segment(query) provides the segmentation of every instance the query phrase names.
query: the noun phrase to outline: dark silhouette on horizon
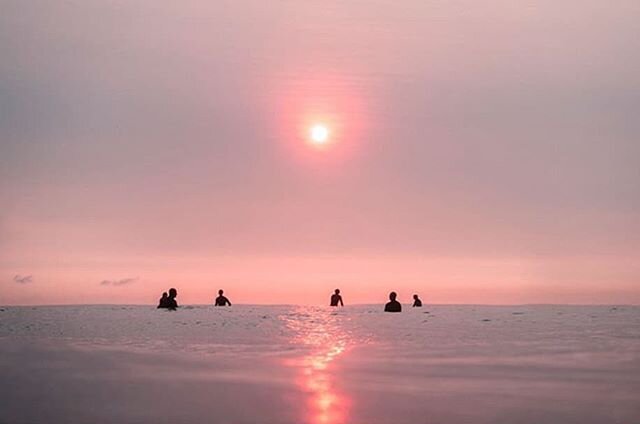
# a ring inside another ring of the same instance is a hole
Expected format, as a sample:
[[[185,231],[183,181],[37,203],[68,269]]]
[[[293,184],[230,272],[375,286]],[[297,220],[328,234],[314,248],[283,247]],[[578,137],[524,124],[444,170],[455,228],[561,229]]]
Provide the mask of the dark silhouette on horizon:
[[[174,287],[169,290],[169,295],[167,300],[167,304],[166,308],[170,310],[176,310],[178,306],[177,302],[175,299],[177,296],[177,291]]]
[[[334,293],[331,297],[330,302],[330,306],[332,306],[337,307],[338,305],[343,306],[344,306],[343,299],[342,301],[342,296],[340,295],[340,291],[339,289],[335,289]]]
[[[167,308],[168,306],[168,293],[163,291],[162,296],[157,307],[158,309],[163,308]]]
[[[218,292],[219,296],[215,299],[215,306],[231,306],[231,302],[228,299],[228,298],[223,295],[224,292],[221,288]]]
[[[390,301],[385,305],[384,311],[387,312],[401,312],[402,307],[400,303],[396,300],[397,296],[397,294],[396,293],[392,291],[389,295],[389,297]]]
[[[414,294],[413,297],[414,300],[413,307],[422,307],[422,302],[419,298],[417,294]]]

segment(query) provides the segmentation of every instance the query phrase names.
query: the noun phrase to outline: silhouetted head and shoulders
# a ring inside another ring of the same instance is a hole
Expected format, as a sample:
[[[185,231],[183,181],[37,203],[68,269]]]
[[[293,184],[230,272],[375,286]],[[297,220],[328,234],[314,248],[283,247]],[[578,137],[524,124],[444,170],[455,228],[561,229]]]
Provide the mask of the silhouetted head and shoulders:
[[[389,297],[390,301],[385,305],[384,311],[387,312],[401,312],[402,307],[400,303],[396,300],[397,296],[398,295],[394,292],[390,292]]]
[[[175,310],[178,306],[176,299],[177,295],[177,291],[175,288],[171,288],[169,291],[167,303],[167,308],[171,310]]]
[[[164,291],[157,307],[158,308],[167,308],[168,306],[168,293]]]
[[[331,297],[330,302],[330,306],[336,306],[341,305],[339,306],[344,306],[343,302],[342,297],[340,294],[340,290],[339,289],[335,289],[334,293]]]
[[[224,292],[221,288],[218,292],[218,296],[215,300],[215,306],[231,306],[231,303],[228,298],[224,296]]]
[[[413,297],[414,300],[413,307],[422,307],[422,302],[419,298],[417,294],[414,294]]]

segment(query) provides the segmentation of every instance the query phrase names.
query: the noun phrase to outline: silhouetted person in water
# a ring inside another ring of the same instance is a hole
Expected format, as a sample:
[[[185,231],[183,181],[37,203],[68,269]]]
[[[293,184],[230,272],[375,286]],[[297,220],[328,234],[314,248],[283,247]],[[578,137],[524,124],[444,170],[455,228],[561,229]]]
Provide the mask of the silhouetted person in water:
[[[401,312],[401,308],[402,308],[401,304],[396,300],[397,295],[394,291],[389,294],[390,303],[389,301],[385,306],[384,311],[387,312]]]
[[[170,310],[175,310],[178,306],[177,302],[175,299],[177,296],[177,291],[174,287],[169,290],[169,295],[167,300],[167,304],[166,308]]]
[[[335,289],[335,291],[330,300],[330,306],[334,306],[336,307],[339,306],[337,305],[344,306],[342,298],[340,294],[340,290],[339,289]]]
[[[229,300],[223,294],[224,292],[221,288],[218,292],[219,296],[215,299],[215,306],[231,306],[231,304]]]
[[[413,297],[414,300],[413,307],[422,307],[422,302],[419,298],[417,294],[414,294]]]
[[[167,308],[168,306],[168,296],[167,292],[163,292],[162,296],[157,307],[158,308]]]

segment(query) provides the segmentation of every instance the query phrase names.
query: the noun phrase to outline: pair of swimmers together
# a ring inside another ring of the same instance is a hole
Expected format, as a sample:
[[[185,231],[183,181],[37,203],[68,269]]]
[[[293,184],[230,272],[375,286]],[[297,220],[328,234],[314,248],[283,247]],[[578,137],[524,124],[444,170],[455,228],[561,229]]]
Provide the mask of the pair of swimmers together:
[[[178,306],[176,299],[177,295],[177,291],[175,288],[171,288],[168,293],[166,292],[163,293],[161,298],[157,307],[159,309],[164,309],[175,310]],[[231,303],[228,298],[224,296],[224,290],[218,290],[218,296],[215,300],[215,306],[231,306]]]
[[[384,312],[401,312],[402,306],[397,300],[397,293],[392,291],[389,295],[390,301],[385,305]],[[344,306],[343,300],[339,289],[335,289],[334,293],[331,297],[330,302],[330,306]],[[422,307],[422,302],[417,294],[414,294],[413,297],[414,300],[413,307]]]

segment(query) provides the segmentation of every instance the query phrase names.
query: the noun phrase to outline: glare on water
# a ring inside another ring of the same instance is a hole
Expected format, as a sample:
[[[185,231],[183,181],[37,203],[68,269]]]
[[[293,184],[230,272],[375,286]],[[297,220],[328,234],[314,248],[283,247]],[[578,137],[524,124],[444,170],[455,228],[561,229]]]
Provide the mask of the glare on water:
[[[349,343],[347,334],[343,332],[337,324],[335,317],[330,311],[319,308],[300,308],[298,312],[284,316],[287,326],[296,333],[292,342],[301,347],[305,353],[302,357],[287,363],[300,369],[297,383],[305,392],[309,394],[307,420],[308,424],[338,424],[346,422],[349,403],[348,397],[336,387],[337,383],[336,379],[338,366],[335,361],[347,351]]]

